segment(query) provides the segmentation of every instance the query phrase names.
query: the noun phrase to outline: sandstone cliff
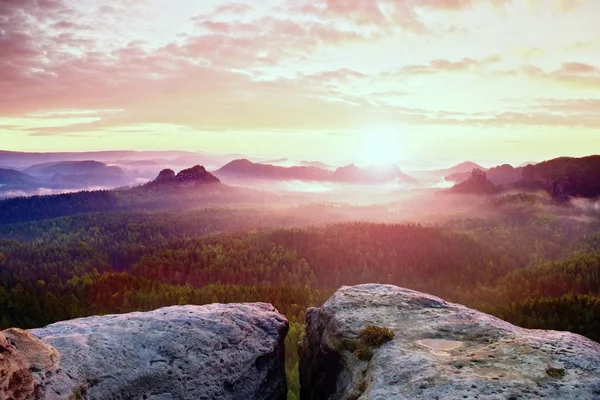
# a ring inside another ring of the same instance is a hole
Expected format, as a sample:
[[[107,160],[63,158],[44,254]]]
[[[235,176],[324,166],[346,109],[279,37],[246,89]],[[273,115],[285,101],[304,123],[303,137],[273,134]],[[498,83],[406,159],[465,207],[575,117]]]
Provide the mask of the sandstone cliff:
[[[286,382],[284,372],[284,340],[288,326],[287,320],[270,305],[261,303],[245,304],[170,307],[150,312],[92,317],[57,323],[44,328],[30,331],[11,330],[0,333],[0,399],[162,399],[217,399],[230,400],[245,399],[284,400],[286,396]]]
[[[388,285],[362,285],[341,288],[321,308],[309,310],[306,317],[306,335],[301,350],[300,380],[302,400],[473,399],[600,399],[600,344],[572,333],[522,329],[483,313],[425,294]]]

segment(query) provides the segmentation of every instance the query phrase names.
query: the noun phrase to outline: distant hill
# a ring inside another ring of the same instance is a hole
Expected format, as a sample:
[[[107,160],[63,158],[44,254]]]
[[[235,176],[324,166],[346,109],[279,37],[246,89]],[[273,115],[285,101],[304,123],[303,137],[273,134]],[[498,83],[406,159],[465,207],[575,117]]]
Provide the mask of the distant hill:
[[[462,173],[466,172],[470,173],[475,169],[479,169],[484,171],[487,169],[476,163],[468,161],[466,161],[445,170],[439,170],[440,174],[442,172],[447,175],[458,173]]]
[[[473,170],[476,169],[486,171],[487,169],[476,163],[470,161],[466,161],[449,168],[433,170],[415,171],[411,171],[410,174],[417,179],[427,183],[431,183],[445,179],[451,182],[461,182],[469,178]]]
[[[227,164],[214,173],[218,176],[234,176],[240,178],[267,179],[278,180],[309,180],[322,181],[327,180],[328,171],[313,167],[285,167],[268,164],[255,163],[245,159],[238,159]]]
[[[398,181],[402,183],[414,185],[418,184],[418,180],[404,173],[397,165],[393,164],[378,166],[371,166],[366,168],[362,168],[352,164],[347,166],[338,168],[333,172],[334,180],[340,182],[367,183],[382,183],[394,181]]]
[[[352,164],[347,166],[341,167],[333,171],[311,166],[301,166],[285,167],[266,164],[254,163],[246,159],[241,159],[232,161],[215,172],[216,176],[233,176],[239,178],[244,178],[282,180],[318,181],[327,182],[364,183],[378,183],[398,180],[403,183],[416,185],[417,181],[400,170],[397,166],[393,165],[378,167],[362,168]]]
[[[83,175],[93,173],[99,173],[119,175],[125,174],[121,168],[114,166],[109,166],[106,164],[101,162],[89,160],[85,160],[83,161],[68,161],[52,162],[33,165],[25,169],[25,172],[32,175],[51,176],[56,174],[75,175]]]
[[[494,184],[488,179],[485,171],[478,169],[474,169],[472,172],[470,177],[465,181],[457,184],[445,192],[459,194],[476,194],[480,195],[497,193],[501,191],[501,187]]]
[[[56,189],[84,189],[90,187],[116,187],[130,183],[128,178],[125,173],[120,167],[114,166],[110,166],[101,162],[89,160],[82,161],[65,161],[36,164],[25,169],[26,172],[44,182],[48,187]]]
[[[34,177],[23,172],[12,169],[8,169],[0,168],[0,184],[5,185],[37,185],[39,182]]]
[[[523,168],[515,168],[508,164],[498,166],[489,169],[473,168],[475,169],[479,169],[486,172],[487,177],[494,185],[508,185],[521,181]],[[449,175],[444,178],[447,181],[456,183],[460,183],[468,180],[471,176],[471,171],[467,172],[462,172]]]
[[[527,187],[536,188],[542,187],[550,193],[556,198],[580,197],[593,198],[600,196],[600,155],[596,155],[580,158],[563,157],[527,166],[523,168],[523,179],[518,184],[520,187],[527,188]]]
[[[502,190],[537,191],[542,190],[547,191],[556,200],[564,200],[575,197],[594,198],[600,197],[600,154],[581,158],[563,157],[521,167],[515,168],[507,164],[492,168],[486,171],[475,169],[467,179],[456,184],[449,191],[455,193],[495,193]],[[446,178],[450,180],[463,178],[464,174],[457,174]]]
[[[41,153],[33,152],[24,152],[4,151],[0,150],[0,165],[9,166],[13,168],[22,169],[32,165],[37,164],[66,161],[79,161],[94,160],[106,163],[112,163],[123,160],[162,160],[173,162],[178,165],[186,160],[185,165],[193,165],[201,162],[207,164],[210,160],[214,160],[211,164],[217,165],[225,161],[235,158],[229,155],[218,155],[200,152],[182,151],[134,151],[130,150],[114,151],[72,152],[45,152]]]

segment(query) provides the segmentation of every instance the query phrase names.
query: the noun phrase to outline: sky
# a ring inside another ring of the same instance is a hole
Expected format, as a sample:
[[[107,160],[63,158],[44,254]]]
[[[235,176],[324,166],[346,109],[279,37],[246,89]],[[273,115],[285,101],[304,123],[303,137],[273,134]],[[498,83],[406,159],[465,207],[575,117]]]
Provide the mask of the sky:
[[[328,161],[351,158],[368,161],[431,159],[520,162],[541,160],[563,155],[580,156],[600,152],[600,0],[273,0],[267,1],[231,0],[0,0],[0,149],[29,151],[142,150],[171,149],[291,157]]]

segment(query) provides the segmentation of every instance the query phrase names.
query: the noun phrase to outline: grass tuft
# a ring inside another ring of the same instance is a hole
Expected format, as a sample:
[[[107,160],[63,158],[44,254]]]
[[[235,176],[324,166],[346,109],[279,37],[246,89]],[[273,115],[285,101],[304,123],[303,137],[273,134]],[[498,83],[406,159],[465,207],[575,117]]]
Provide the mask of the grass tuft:
[[[377,347],[382,345],[390,341],[394,338],[395,334],[391,329],[383,327],[373,326],[368,326],[361,331],[359,335],[360,339],[365,343],[371,346]]]

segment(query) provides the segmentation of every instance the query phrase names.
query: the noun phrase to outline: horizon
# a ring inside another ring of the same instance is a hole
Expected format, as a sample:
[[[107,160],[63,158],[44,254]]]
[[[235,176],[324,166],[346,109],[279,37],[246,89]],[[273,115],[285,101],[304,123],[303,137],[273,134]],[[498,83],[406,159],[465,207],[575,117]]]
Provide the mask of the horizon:
[[[596,111],[600,105],[600,68],[596,55],[600,49],[600,27],[592,17],[600,14],[600,2],[575,0],[535,1],[518,0],[420,1],[350,1],[298,2],[279,0],[260,5],[244,0],[229,2],[182,0],[179,8],[166,7],[157,0],[139,0],[126,10],[122,5],[97,6],[90,1],[55,0],[48,2],[27,1],[0,4],[0,29],[6,33],[0,43],[7,62],[1,67],[0,86],[6,95],[0,103],[0,139],[7,150],[32,152],[161,151],[165,148],[216,154],[240,153],[249,158],[285,158],[335,163],[353,159],[364,163],[432,160],[450,166],[468,160],[489,166],[507,163],[514,165],[564,156],[578,157],[598,152],[600,117]],[[556,25],[572,27],[556,32]]]
[[[531,163],[535,164],[546,160],[539,160],[529,159],[525,161],[511,163],[501,162],[496,163],[492,161],[469,159],[458,162],[447,160],[393,160],[385,163],[369,162],[353,159],[338,160],[334,162],[328,162],[324,160],[283,157],[275,158],[277,155],[255,156],[250,156],[243,154],[221,154],[202,151],[180,150],[134,150],[128,149],[106,150],[74,151],[53,151],[49,152],[19,151],[0,149],[0,155],[9,153],[16,155],[67,155],[79,156],[72,159],[59,157],[55,161],[37,162],[28,166],[66,162],[98,161],[111,165],[117,165],[119,160],[113,161],[102,158],[93,158],[94,156],[109,155],[117,153],[134,153],[139,156],[146,154],[150,157],[186,155],[195,155],[207,157],[216,157],[223,160],[220,165],[211,165],[202,162],[188,166],[201,165],[213,170],[238,160],[248,160],[256,164],[262,164],[286,167],[302,166],[302,163],[321,163],[325,166],[337,168],[350,165],[356,165],[362,167],[375,167],[389,165],[395,165],[408,172],[432,171],[448,169],[470,163],[476,164],[487,169],[506,164],[518,167]],[[140,158],[139,160],[153,161],[157,158]],[[0,169],[13,166],[0,164]],[[172,161],[177,158],[164,159],[164,161]],[[89,154],[90,158],[80,158]],[[318,168],[321,166],[312,166]]]

